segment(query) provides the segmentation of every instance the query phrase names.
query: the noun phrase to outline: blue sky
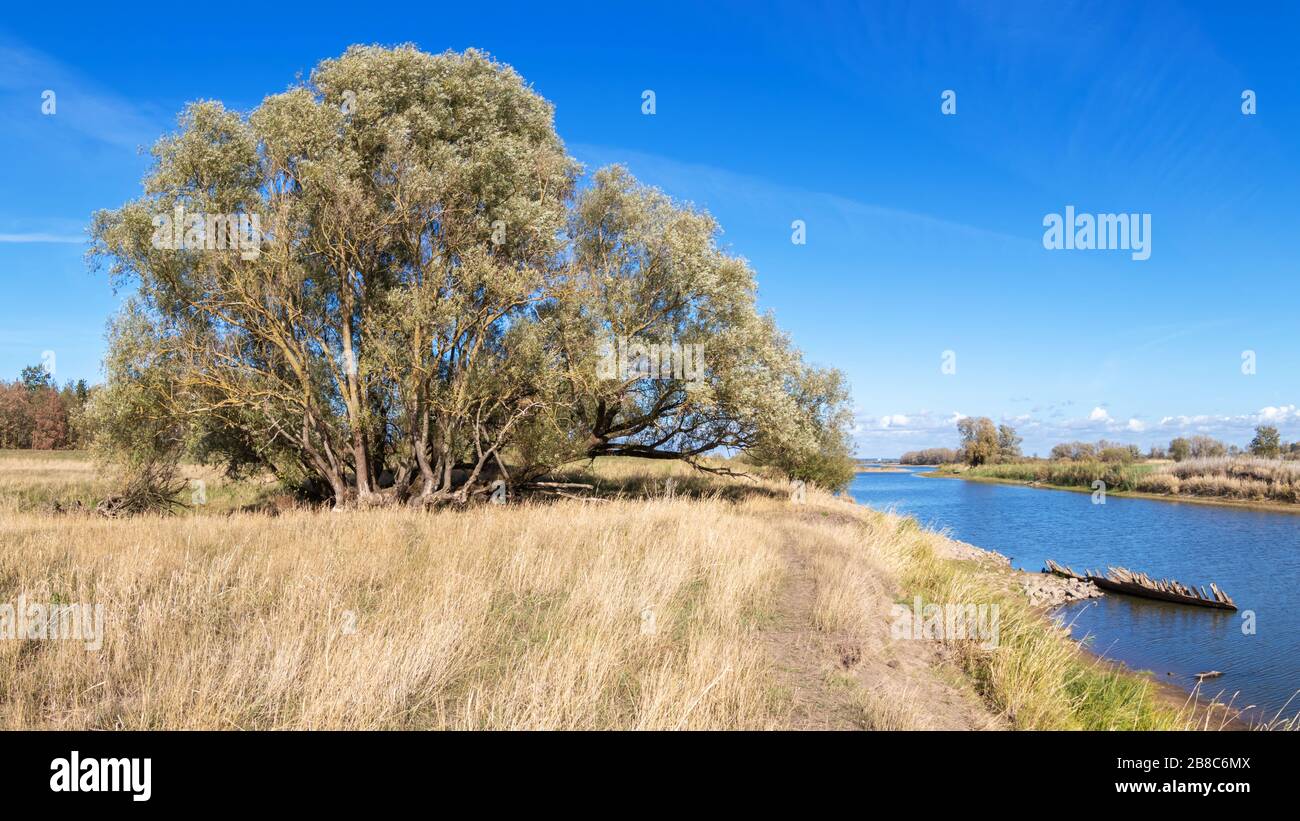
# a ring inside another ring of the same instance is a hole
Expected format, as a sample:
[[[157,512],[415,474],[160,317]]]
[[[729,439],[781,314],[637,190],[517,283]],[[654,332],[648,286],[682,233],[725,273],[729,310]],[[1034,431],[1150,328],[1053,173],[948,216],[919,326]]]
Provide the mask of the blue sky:
[[[84,230],[92,211],[136,197],[147,162],[139,150],[170,129],[186,101],[211,97],[245,110],[352,43],[415,43],[428,51],[480,47],[513,66],[556,106],[557,131],[588,168],[621,161],[642,179],[712,212],[725,228],[724,241],[758,271],[761,299],[814,362],[844,369],[854,387],[859,454],[891,456],[909,448],[954,444],[957,415],[986,415],[1018,426],[1030,453],[1065,439],[1105,437],[1145,445],[1200,431],[1242,444],[1264,420],[1300,439],[1300,339],[1295,332],[1300,214],[1300,52],[1293,43],[1300,21],[1295,4],[1140,3],[661,4],[421,4],[375,7],[279,4],[244,19],[124,11],[110,5],[59,14],[32,6],[10,8],[0,28],[0,376],[8,378],[53,350],[58,379],[99,379],[104,323],[121,298],[84,266]],[[1069,205],[1081,212],[1151,214],[1151,257],[1137,262],[1125,251],[1045,250],[1043,218]],[[41,114],[41,93],[56,91],[56,114]],[[941,93],[956,91],[956,115],[941,113]],[[1245,88],[1256,92],[1257,114],[1240,111]],[[806,222],[807,243],[791,243],[793,220]],[[656,114],[640,112],[645,89],[656,92]],[[1242,351],[1254,351],[1257,372],[1242,374]],[[941,372],[943,352],[955,353],[955,374]]]

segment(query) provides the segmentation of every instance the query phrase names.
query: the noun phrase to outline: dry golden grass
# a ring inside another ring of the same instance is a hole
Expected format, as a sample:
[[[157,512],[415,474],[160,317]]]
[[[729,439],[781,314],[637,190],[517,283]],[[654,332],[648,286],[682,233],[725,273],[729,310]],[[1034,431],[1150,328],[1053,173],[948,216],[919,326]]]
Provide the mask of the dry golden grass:
[[[55,500],[90,499],[105,483],[97,476],[94,464],[82,454],[24,451],[0,451],[0,513],[16,512]]]
[[[805,524],[800,542],[810,559],[816,594],[813,606],[813,625],[823,632],[847,631],[859,635],[867,633],[881,618],[879,606],[882,601],[892,601],[898,589],[898,578],[902,554],[891,519],[886,517],[865,517],[848,527],[842,519]]]
[[[388,511],[102,521],[89,518],[10,516],[0,527],[7,548],[0,557],[0,588],[9,600],[103,603],[108,621],[103,649],[94,654],[75,642],[0,641],[0,725],[11,727],[237,728],[384,727],[477,728],[725,728],[773,726],[780,710],[753,632],[781,577],[774,535],[716,502],[680,501],[500,508],[431,514]],[[654,633],[643,633],[643,610],[653,610]]]
[[[1289,503],[1300,502],[1300,463],[1278,459],[1239,456],[1189,460],[1162,466],[1157,475],[1163,477],[1161,484],[1164,491],[1176,494],[1215,497],[1237,500],[1270,501]]]
[[[921,707],[915,691],[905,688],[882,688],[862,691],[859,695],[859,702],[865,728],[871,730],[889,731],[902,730],[926,730],[933,729],[932,725]]]
[[[0,450],[0,514],[48,511],[56,502],[68,510],[79,504],[88,509],[117,490],[119,484],[83,451],[32,451]],[[179,475],[185,484],[182,500],[188,503],[201,488],[204,503],[187,512],[196,513],[224,512],[254,505],[277,490],[270,479],[230,480],[217,468],[197,465],[183,465]]]
[[[50,515],[32,501],[101,481],[83,458],[1,455],[0,467],[0,604],[18,601],[103,604],[107,625],[101,649],[90,652],[78,641],[0,640],[0,728],[773,728],[795,726],[791,679],[822,680],[824,659],[800,656],[797,649],[847,640],[882,655],[888,606],[916,594],[936,602],[1001,602],[1003,646],[995,652],[957,641],[952,649],[979,695],[974,710],[1019,727],[1175,726],[1154,708],[1142,682],[1088,670],[1071,644],[980,571],[943,557],[948,541],[905,520],[809,490],[806,505],[793,506],[781,484],[706,478],[677,465],[599,465],[573,471],[622,488],[625,498],[423,512],[292,510],[279,516],[206,506],[182,516],[108,520],[86,515]],[[859,686],[835,704],[858,711],[850,727],[927,727],[956,720],[987,727],[978,715],[942,716],[933,672],[913,667],[878,690]],[[771,626],[778,618],[795,626],[793,656],[773,647]],[[791,619],[791,578],[796,572],[809,586]],[[232,485],[222,498],[232,501],[253,492]]]

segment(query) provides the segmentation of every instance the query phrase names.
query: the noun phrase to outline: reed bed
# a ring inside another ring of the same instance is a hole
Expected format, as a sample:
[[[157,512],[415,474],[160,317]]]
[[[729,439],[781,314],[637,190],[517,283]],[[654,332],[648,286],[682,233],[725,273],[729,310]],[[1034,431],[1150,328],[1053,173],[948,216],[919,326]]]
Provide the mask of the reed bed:
[[[1042,461],[1038,462],[1008,463],[983,465],[966,470],[963,476],[1038,483],[1066,487],[1091,487],[1096,480],[1104,481],[1108,490],[1132,491],[1137,490],[1142,479],[1153,470],[1155,466],[1144,464],[1129,464],[1095,461]]]
[[[1300,462],[1254,457],[1223,457],[1219,458],[1191,460],[1162,466],[1158,475],[1169,477],[1166,481],[1174,488],[1172,492],[1190,495],[1249,500],[1264,500],[1293,503],[1300,502]]]
[[[944,474],[1009,481],[1030,482],[1054,486],[1092,489],[1094,481],[1103,480],[1108,491],[1149,493],[1163,495],[1214,498],[1238,501],[1300,503],[1300,462],[1239,456],[1191,460],[1172,463],[1112,463],[1096,461],[1046,461],[984,465],[967,469],[949,467],[943,470]]]

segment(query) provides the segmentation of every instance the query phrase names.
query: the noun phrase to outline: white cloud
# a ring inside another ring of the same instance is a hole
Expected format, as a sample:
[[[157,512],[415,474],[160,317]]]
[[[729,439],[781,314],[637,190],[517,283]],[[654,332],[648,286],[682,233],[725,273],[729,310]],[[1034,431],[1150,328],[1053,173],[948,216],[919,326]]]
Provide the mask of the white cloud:
[[[1300,422],[1300,409],[1295,405],[1284,405],[1279,407],[1267,406],[1254,413],[1235,415],[1183,415],[1162,417],[1158,426],[1162,428],[1193,429],[1199,432],[1213,432],[1217,430],[1226,430],[1249,429],[1261,424],[1284,425]]]
[[[996,418],[994,422],[1011,424],[1024,438],[1023,452],[1045,454],[1053,444],[1078,440],[1089,441],[1105,438],[1146,447],[1153,444],[1162,445],[1175,436],[1201,434],[1210,435],[1232,444],[1245,446],[1257,425],[1268,424],[1280,427],[1284,440],[1300,440],[1300,404],[1261,407],[1257,412],[1235,415],[1164,415],[1156,422],[1148,422],[1135,415],[1115,419],[1104,406],[1095,406],[1086,416],[1063,419],[1049,412],[1053,406],[1031,413]],[[936,412],[923,410],[907,414],[867,415],[859,411],[855,432],[859,453],[866,456],[896,456],[905,451],[931,447],[955,447],[958,443],[956,423],[966,415],[958,412]]]
[[[1293,405],[1284,405],[1286,406],[1276,407],[1269,406],[1260,410],[1258,415],[1261,421],[1276,422],[1282,422],[1297,418],[1297,406]]]

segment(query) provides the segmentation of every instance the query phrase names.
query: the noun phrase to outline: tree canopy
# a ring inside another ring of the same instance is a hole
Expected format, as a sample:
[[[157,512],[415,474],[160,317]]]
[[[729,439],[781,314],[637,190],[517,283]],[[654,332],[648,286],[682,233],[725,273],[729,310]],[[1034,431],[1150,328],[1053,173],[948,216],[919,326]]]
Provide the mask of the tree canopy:
[[[976,466],[997,461],[1003,445],[1010,445],[1010,439],[1005,433],[1000,436],[998,428],[989,417],[962,417],[957,423],[961,444],[961,450],[963,461],[972,466]],[[1005,430],[1010,432],[1010,438],[1016,437],[1014,431],[1007,426],[1003,426]],[[1018,438],[1015,445],[1018,449]]]
[[[66,383],[62,388],[58,388],[53,377],[42,363],[22,368],[19,379],[12,382],[0,381],[0,448],[48,450],[77,447],[85,444],[86,435],[84,410],[90,391],[84,380]]]
[[[117,449],[173,450],[181,440],[234,467],[263,466],[290,480],[317,484],[339,504],[463,502],[490,478],[522,484],[574,459],[605,455],[697,460],[705,454],[742,452],[791,476],[840,487],[851,475],[848,394],[840,373],[811,367],[756,303],[754,271],[718,244],[719,227],[709,215],[641,184],[617,166],[584,178],[554,130],[552,107],[508,67],[477,51],[431,55],[410,47],[354,46],[339,58],[323,61],[305,81],[242,114],[211,100],[188,105],[175,132],[158,140],[141,198],[94,218],[92,260],[133,295],[110,334],[109,382],[95,400]]]
[[[1276,458],[1280,456],[1282,449],[1282,445],[1279,431],[1275,426],[1267,425],[1260,425],[1255,428],[1255,434],[1249,445],[1250,452],[1254,455],[1269,458]]]

